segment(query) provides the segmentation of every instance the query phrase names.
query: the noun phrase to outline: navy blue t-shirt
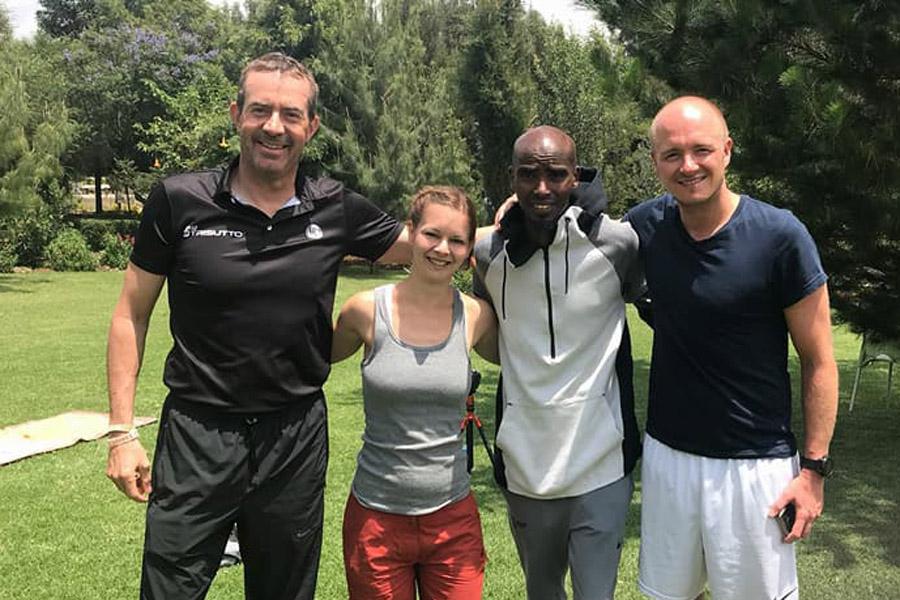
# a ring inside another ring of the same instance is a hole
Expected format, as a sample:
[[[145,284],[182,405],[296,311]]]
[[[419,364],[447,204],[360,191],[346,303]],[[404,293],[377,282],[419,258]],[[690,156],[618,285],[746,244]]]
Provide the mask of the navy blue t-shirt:
[[[796,440],[790,428],[791,408],[791,384],[787,368],[788,334],[784,310],[825,284],[826,278],[814,242],[803,224],[788,211],[742,195],[731,220],[711,238],[697,242],[684,229],[674,197],[667,194],[634,207],[626,216],[638,234],[653,311],[654,334],[649,394],[647,433],[671,447],[702,456],[735,458],[791,456],[796,450]]]

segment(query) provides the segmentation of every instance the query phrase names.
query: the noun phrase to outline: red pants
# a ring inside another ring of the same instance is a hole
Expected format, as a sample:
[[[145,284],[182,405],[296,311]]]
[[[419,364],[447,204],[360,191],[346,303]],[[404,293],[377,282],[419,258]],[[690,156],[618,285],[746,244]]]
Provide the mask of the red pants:
[[[471,493],[465,498],[427,515],[410,516],[385,513],[363,507],[351,493],[346,504],[343,526],[343,551],[350,600],[414,600],[417,584],[420,600],[481,600],[485,559],[480,519],[475,500]]]

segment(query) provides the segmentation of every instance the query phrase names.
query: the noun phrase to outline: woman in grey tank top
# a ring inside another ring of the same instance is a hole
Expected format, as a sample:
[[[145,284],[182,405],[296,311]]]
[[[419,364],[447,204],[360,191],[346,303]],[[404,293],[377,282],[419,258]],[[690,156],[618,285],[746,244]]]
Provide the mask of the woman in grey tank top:
[[[343,360],[365,346],[361,368],[366,425],[343,524],[344,557],[350,600],[414,600],[417,589],[421,600],[443,599],[466,600],[481,598],[485,557],[479,515],[469,485],[464,446],[460,430],[470,379],[469,350],[474,347],[483,357],[497,363],[496,318],[488,303],[459,293],[451,284],[453,273],[467,261],[475,240],[475,210],[470,200],[457,187],[423,187],[411,202],[409,221],[412,261],[409,276],[399,283],[356,294],[343,305],[334,333],[332,362]]]

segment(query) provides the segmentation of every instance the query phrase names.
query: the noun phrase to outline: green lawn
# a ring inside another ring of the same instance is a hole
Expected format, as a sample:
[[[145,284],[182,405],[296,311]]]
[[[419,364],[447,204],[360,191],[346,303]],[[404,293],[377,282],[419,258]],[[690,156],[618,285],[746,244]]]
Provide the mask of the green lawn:
[[[131,599],[137,595],[144,508],[120,495],[104,476],[106,449],[102,442],[86,443],[0,468],[0,599]],[[841,371],[841,411],[832,451],[839,468],[827,487],[826,511],[811,539],[797,546],[804,598],[846,600],[900,598],[900,476],[894,458],[900,454],[900,383],[895,381],[891,405],[883,401],[885,371],[875,368],[865,371],[856,409],[848,415],[847,403],[858,346],[858,338],[836,327],[835,348]],[[105,410],[104,348],[107,325],[123,275],[119,272],[78,274],[38,273],[0,276],[0,427],[75,409]],[[340,519],[352,475],[362,427],[358,363],[354,358],[336,366],[327,386],[332,452],[328,478],[326,527],[318,598],[328,600],[346,597],[340,549]],[[489,558],[485,598],[518,600],[524,597],[521,574],[506,524],[503,500],[492,481],[485,453],[479,448],[472,480],[481,510]],[[160,300],[149,336],[137,402],[138,414],[157,416],[164,396],[160,373],[169,344],[165,299]],[[634,497],[620,574],[618,598],[639,598],[636,588],[640,492]],[[639,410],[642,424],[651,333],[632,317]],[[398,275],[385,273],[372,277],[364,269],[348,272],[340,281],[338,302],[356,290],[372,287]],[[209,598],[242,599],[241,568],[223,570],[214,584]],[[491,411],[497,371],[476,360],[485,377],[479,396],[486,426],[492,432]],[[147,447],[157,430],[152,425],[141,432]]]

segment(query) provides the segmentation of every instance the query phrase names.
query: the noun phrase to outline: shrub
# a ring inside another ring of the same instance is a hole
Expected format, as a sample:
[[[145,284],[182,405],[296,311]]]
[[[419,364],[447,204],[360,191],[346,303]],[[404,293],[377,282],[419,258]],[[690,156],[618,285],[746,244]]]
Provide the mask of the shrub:
[[[62,228],[62,218],[53,208],[46,205],[40,205],[17,217],[11,218],[3,224],[8,233],[8,240],[18,258],[19,264],[31,267],[41,266],[49,243],[53,240]]]
[[[92,250],[102,252],[106,246],[106,236],[111,235],[123,238],[136,235],[139,223],[139,219],[119,218],[109,219],[111,218],[81,217],[74,220],[73,224],[83,234]]]
[[[4,240],[0,239],[0,273],[10,273],[16,265],[18,257],[12,244]]]
[[[473,284],[473,272],[472,268],[468,268],[464,269],[458,270],[453,274],[453,285],[462,292],[468,294],[472,294]]]
[[[111,234],[112,230],[108,222],[94,219],[79,219],[76,223],[76,227],[84,237],[91,250],[96,251],[101,251],[105,248],[106,237]]]
[[[64,229],[47,247],[46,257],[51,268],[58,271],[90,271],[96,269],[98,265],[97,259],[90,249],[83,235],[75,229]]]
[[[100,263],[109,267],[120,270],[125,269],[128,263],[132,249],[132,244],[129,239],[118,235],[106,234],[103,240],[103,245],[100,258]]]

